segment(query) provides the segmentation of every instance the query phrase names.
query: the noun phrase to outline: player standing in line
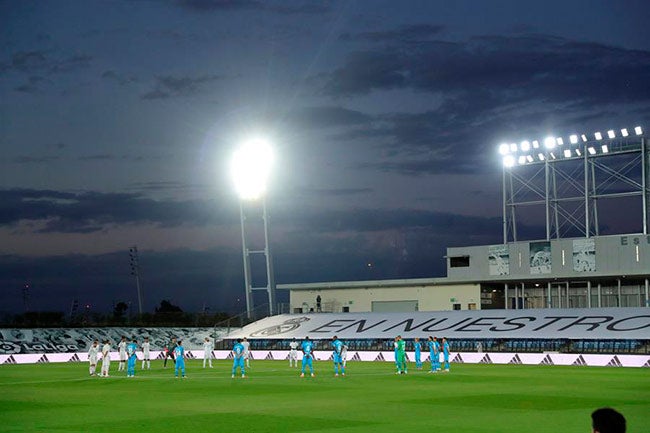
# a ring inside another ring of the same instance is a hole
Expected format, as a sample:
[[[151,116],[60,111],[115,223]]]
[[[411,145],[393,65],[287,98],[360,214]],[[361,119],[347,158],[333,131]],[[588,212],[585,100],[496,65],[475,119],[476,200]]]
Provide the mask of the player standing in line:
[[[421,345],[420,340],[417,336],[414,340],[415,361],[416,365],[416,369],[418,369],[418,370],[422,369],[421,352]]]
[[[302,368],[300,377],[304,377],[306,367],[308,366],[310,371],[311,376],[314,377],[313,366],[313,343],[307,335],[302,343],[301,348],[303,353],[302,362]]]
[[[298,343],[294,337],[291,342],[289,344],[290,349],[289,356],[289,366],[292,367],[292,366],[297,367],[297,353]]]
[[[248,342],[246,337],[244,337],[241,343],[244,348],[244,351],[243,355],[246,365],[247,368],[250,368],[250,343]]]
[[[210,363],[209,364],[209,368],[213,368],[212,361],[212,352],[214,349],[214,343],[207,337],[205,337],[205,340],[203,345],[204,349],[204,353],[203,368],[206,368],[206,362]]]
[[[145,363],[148,369],[150,369],[150,345],[149,338],[147,337],[146,336],[142,345],[143,355],[142,368],[144,371],[145,367]]]
[[[109,340],[105,340],[102,349],[102,358],[101,377],[109,377],[110,359],[110,352],[111,348],[110,345]]]
[[[396,338],[396,353],[397,359],[396,357],[397,370],[396,374],[407,374],[406,354],[405,349],[405,342],[399,334]]]
[[[343,347],[341,353],[341,357],[343,365],[343,368],[347,367],[346,366],[347,358],[347,354],[348,346],[344,343],[343,342]]]
[[[398,337],[395,337],[394,340],[393,344],[394,348],[394,360],[396,367],[398,370],[399,371],[398,352]]]
[[[119,344],[118,343],[119,359],[118,371],[124,371],[125,369],[125,362],[127,358],[126,355],[126,344],[127,346],[126,337],[122,335],[122,338]]]
[[[90,347],[88,354],[89,366],[89,372],[90,376],[95,376],[96,374],[96,370],[98,351],[99,351],[98,340],[94,340],[91,346]]]
[[[170,341],[167,346],[167,347],[164,348],[164,359],[163,368],[166,368],[167,360],[169,358],[171,358],[173,362],[174,360],[174,351],[177,345],[175,336],[174,338],[173,336]]]
[[[127,377],[135,377],[135,366],[137,361],[137,357],[136,353],[138,348],[137,341],[134,336],[131,343],[127,344],[126,348],[126,352],[128,356]]]
[[[175,378],[178,378],[179,369],[181,370],[182,378],[186,378],[185,370],[184,349],[182,345],[182,341],[178,339],[176,346],[173,350],[172,358],[175,362]]]
[[[244,351],[244,347],[242,343],[242,339],[237,339],[237,341],[233,347],[232,351],[233,355],[233,364],[231,377],[234,378],[238,367],[240,368],[242,378],[245,378]]]
[[[339,340],[337,336],[332,337],[333,356],[334,368],[335,377],[338,377],[340,372],[342,376],[345,376],[345,367],[343,366],[342,353],[343,347],[343,343]]]
[[[428,345],[430,353],[431,369],[428,373],[436,373],[439,369],[439,357],[440,347],[437,341],[436,337],[429,336],[428,341]]]
[[[450,371],[449,356],[450,347],[446,339],[447,338],[442,337],[442,348],[444,360],[444,369],[445,373]]]

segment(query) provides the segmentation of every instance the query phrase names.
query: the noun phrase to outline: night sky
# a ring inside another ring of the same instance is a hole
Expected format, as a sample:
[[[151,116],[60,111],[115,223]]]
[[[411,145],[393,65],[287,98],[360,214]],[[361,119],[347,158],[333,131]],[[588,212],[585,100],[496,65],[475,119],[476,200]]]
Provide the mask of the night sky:
[[[498,143],[650,124],[650,4],[647,0],[521,1],[332,1],[179,0],[141,1],[0,1],[0,312],[68,310],[74,298],[96,311],[109,311],[114,301],[136,302],[135,284],[129,270],[129,246],[138,245],[146,311],[167,298],[187,311],[240,311],[244,308],[239,203],[229,178],[228,161],[235,146],[251,135],[265,136],[275,145],[276,165],[268,197],[277,283],[445,276],[445,247],[501,243],[501,162],[497,150]],[[27,306],[21,293],[29,285]]]

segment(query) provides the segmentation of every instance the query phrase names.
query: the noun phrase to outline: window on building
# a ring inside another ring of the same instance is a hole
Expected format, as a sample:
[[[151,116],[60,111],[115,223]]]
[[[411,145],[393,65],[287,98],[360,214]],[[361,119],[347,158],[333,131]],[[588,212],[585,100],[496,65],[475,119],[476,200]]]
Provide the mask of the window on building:
[[[476,303],[468,303],[468,310],[474,310],[478,309],[476,307]]]
[[[461,304],[457,303],[453,304],[453,310],[461,310]]]
[[[459,267],[469,267],[470,265],[470,257],[468,256],[455,256],[449,258],[450,260],[450,267],[454,268]]]

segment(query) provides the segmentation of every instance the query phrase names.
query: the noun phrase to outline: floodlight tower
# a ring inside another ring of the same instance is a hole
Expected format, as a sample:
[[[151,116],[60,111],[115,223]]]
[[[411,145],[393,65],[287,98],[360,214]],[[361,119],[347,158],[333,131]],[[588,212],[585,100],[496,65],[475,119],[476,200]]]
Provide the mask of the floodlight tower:
[[[270,316],[275,313],[275,282],[269,242],[269,218],[267,210],[265,195],[273,161],[273,153],[270,145],[262,139],[252,139],[242,144],[240,148],[235,151],[231,164],[231,173],[240,201],[240,215],[245,286],[247,317],[251,318],[254,305],[253,298],[253,291],[260,290],[266,291],[268,295],[269,311]],[[246,226],[246,214],[243,202],[248,202],[261,205],[264,236],[264,248],[260,250],[249,250]],[[266,274],[266,286],[253,287],[251,268],[251,255],[263,255],[265,260]]]

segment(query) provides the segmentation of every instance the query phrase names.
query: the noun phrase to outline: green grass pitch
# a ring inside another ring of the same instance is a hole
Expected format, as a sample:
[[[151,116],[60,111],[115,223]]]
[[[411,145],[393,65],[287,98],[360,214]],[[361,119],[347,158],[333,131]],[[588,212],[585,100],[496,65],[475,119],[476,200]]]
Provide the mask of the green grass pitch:
[[[393,363],[384,362],[348,362],[347,377],[333,377],[332,362],[315,362],[316,377],[299,378],[299,370],[281,361],[253,361],[247,379],[230,378],[231,362],[217,361],[214,369],[203,369],[199,360],[187,362],[187,380],[174,379],[172,368],[162,369],[162,361],[154,361],[150,371],[138,371],[134,380],[117,371],[117,362],[112,363],[112,378],[88,377],[87,363],[0,365],[0,408],[2,432],[106,432],[119,433],[142,432],[338,432],[495,432],[590,432],[590,413],[596,408],[610,405],[626,415],[629,433],[647,431],[650,420],[650,369],[546,366],[454,364],[450,373],[428,374],[411,368],[408,375],[395,376]]]

